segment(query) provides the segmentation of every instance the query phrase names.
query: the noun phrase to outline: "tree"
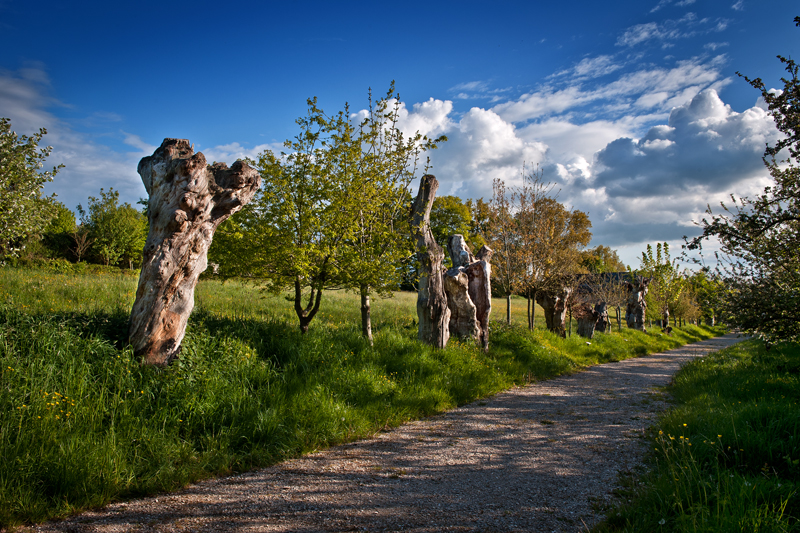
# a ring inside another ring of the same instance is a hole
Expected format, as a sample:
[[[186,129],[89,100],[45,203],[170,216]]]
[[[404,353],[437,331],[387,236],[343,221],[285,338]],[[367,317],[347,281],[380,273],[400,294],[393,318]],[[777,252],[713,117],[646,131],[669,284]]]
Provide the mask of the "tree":
[[[90,237],[93,242],[92,249],[106,265],[115,265],[124,260],[131,269],[141,261],[142,252],[147,237],[148,227],[147,219],[143,213],[127,203],[119,204],[119,192],[111,188],[106,192],[101,188],[99,197],[89,196],[87,211],[80,204],[77,208],[81,219],[81,224],[88,228]]]
[[[671,260],[668,243],[657,243],[655,256],[652,246],[648,244],[646,252],[642,252],[641,265],[636,274],[652,279],[648,288],[647,300],[649,300],[648,308],[656,310],[661,317],[663,329],[669,326],[670,310],[678,300],[684,288],[685,282],[684,276],[677,267],[677,260]]]
[[[72,236],[76,229],[76,221],[74,213],[60,202],[56,201],[52,201],[53,205],[54,215],[52,219],[43,230],[43,241],[52,256],[65,258],[69,255],[70,247],[73,241]]]
[[[469,205],[456,196],[437,196],[434,200],[430,216],[430,224],[433,235],[437,243],[446,247],[449,235],[459,234],[464,235],[465,239],[469,237],[472,226],[472,213]],[[447,263],[450,258],[446,258]]]
[[[581,254],[581,265],[591,273],[625,272],[627,269],[618,256],[617,251],[603,245],[597,245],[596,247],[582,251]]]
[[[751,79],[741,75],[747,82],[760,92],[777,127],[784,137],[765,149],[763,160],[774,183],[754,198],[731,196],[731,206],[721,204],[722,211],[716,215],[709,206],[707,210],[708,217],[701,220],[702,235],[687,242],[688,250],[701,250],[704,240],[714,238],[720,243],[717,272],[727,286],[721,306],[725,319],[730,325],[769,341],[796,340],[800,337],[800,213],[800,169],[797,165],[800,154],[800,84],[798,80],[798,65],[794,60],[778,56],[789,76],[782,78],[783,90],[770,91],[760,78]],[[794,17],[795,24],[800,28],[800,17]]]
[[[49,171],[40,171],[52,150],[50,146],[42,148],[38,146],[46,131],[43,127],[36,133],[30,136],[16,134],[11,128],[10,119],[0,117],[0,206],[0,212],[4,214],[0,218],[0,259],[16,256],[27,237],[39,234],[54,216],[53,194],[48,202],[42,195],[44,185],[52,180],[62,165],[55,167]]]
[[[294,306],[303,334],[318,311],[323,291],[334,289],[354,289],[361,293],[362,325],[364,336],[371,339],[370,296],[374,291],[384,296],[399,285],[403,271],[395,266],[396,256],[406,249],[411,229],[398,226],[408,226],[408,186],[416,171],[420,154],[446,138],[431,141],[419,135],[404,137],[398,126],[400,103],[392,85],[387,95],[369,106],[365,117],[354,125],[348,106],[330,117],[318,106],[316,99],[308,99],[308,114],[296,121],[301,131],[294,139],[286,142],[287,153],[276,154],[268,150],[260,154],[257,166],[263,178],[263,187],[256,199],[220,227],[210,253],[212,260],[221,264],[220,273],[225,276],[238,275],[266,281],[268,289],[276,291],[294,288]]]
[[[489,206],[490,231],[488,238],[490,245],[494,252],[493,262],[492,260],[494,285],[506,296],[506,320],[510,325],[510,300],[511,296],[519,285],[523,269],[520,253],[520,236],[519,219],[514,214],[517,197],[516,193],[507,189],[505,183],[499,179],[494,179],[493,184],[493,196]]]
[[[409,185],[416,175],[420,157],[425,151],[435,149],[438,143],[448,140],[444,136],[431,140],[418,133],[406,138],[398,126],[401,103],[392,83],[386,96],[373,103],[371,91],[366,115],[356,127],[350,120],[349,106],[345,105],[345,109],[333,123],[336,128],[329,151],[337,180],[347,184],[347,196],[352,204],[353,228],[352,238],[345,238],[341,262],[346,287],[359,291],[361,303],[362,334],[372,345],[371,310],[371,295],[389,296],[401,283],[403,271],[394,264],[406,248],[410,221],[407,210],[410,197]]]

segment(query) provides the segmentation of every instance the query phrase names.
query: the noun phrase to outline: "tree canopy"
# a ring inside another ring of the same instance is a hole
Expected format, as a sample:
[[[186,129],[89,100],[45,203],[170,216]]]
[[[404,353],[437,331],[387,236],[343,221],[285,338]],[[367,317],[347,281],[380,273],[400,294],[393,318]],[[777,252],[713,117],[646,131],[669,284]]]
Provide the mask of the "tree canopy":
[[[61,167],[54,167],[48,171],[41,171],[45,161],[52,151],[52,147],[38,147],[47,130],[42,128],[31,136],[19,135],[12,130],[9,118],[0,118],[0,196],[0,211],[3,215],[0,219],[0,259],[17,255],[28,236],[39,234],[50,221],[55,213],[53,197],[48,201],[42,196],[44,184],[51,181]]]
[[[727,287],[721,307],[727,322],[747,332],[756,334],[770,341],[800,339],[800,221],[800,169],[797,165],[800,157],[800,84],[798,80],[798,66],[794,60],[778,56],[788,75],[782,79],[783,89],[776,91],[769,89],[760,78],[743,78],[760,92],[778,129],[785,136],[771,146],[767,145],[764,154],[764,163],[774,183],[754,198],[732,196],[730,205],[722,204],[720,213],[707,209],[708,217],[702,220],[703,234],[687,243],[689,249],[699,250],[706,239],[715,238],[720,244],[718,270]],[[800,17],[795,17],[795,24],[800,27]]]

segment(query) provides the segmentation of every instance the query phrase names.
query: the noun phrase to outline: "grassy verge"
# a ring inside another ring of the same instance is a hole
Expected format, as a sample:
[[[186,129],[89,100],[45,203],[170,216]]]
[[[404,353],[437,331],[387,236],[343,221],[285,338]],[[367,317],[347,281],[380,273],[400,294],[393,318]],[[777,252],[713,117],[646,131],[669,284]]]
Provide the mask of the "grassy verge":
[[[651,471],[639,478],[629,480],[621,496],[631,502],[612,511],[596,532],[648,531],[709,532],[737,531],[758,532],[800,531],[800,485],[800,345],[777,345],[768,352],[759,341],[747,341],[687,365],[676,377],[672,392],[677,403],[651,431]]]
[[[291,315],[291,304],[280,296],[265,296],[248,285],[203,281],[198,291],[199,306],[192,315],[180,359],[165,371],[138,366],[125,342],[128,315],[136,279],[106,274],[85,277],[0,268],[0,526],[45,520],[132,496],[172,490],[202,478],[269,464],[319,448],[363,437],[411,419],[433,414],[527,381],[547,378],[593,364],[641,355],[713,335],[711,330],[691,327],[678,330],[673,338],[627,330],[596,337],[590,344],[577,336],[564,340],[539,329],[532,333],[518,325],[492,324],[490,354],[453,340],[446,350],[433,350],[417,342],[414,321],[414,295],[402,294],[375,303],[375,347],[369,347],[360,337],[358,297],[347,294],[331,295],[307,336],[301,336]]]

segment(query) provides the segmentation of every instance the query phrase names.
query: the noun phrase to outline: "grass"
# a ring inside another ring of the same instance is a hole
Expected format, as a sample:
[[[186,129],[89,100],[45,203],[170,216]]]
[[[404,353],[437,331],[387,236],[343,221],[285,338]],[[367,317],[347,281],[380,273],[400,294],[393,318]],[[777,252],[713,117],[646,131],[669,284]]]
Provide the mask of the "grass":
[[[596,532],[651,531],[700,532],[741,531],[754,532],[777,532],[800,531],[800,406],[800,345],[780,344],[767,351],[761,342],[750,340],[691,363],[677,375],[671,390],[677,403],[651,431],[650,473],[628,479],[621,496],[630,502],[614,510],[603,524],[596,528]]]
[[[518,323],[492,322],[490,353],[484,354],[471,343],[452,341],[446,350],[434,350],[416,341],[415,295],[403,293],[374,303],[375,347],[369,347],[360,336],[358,296],[346,293],[326,293],[322,310],[307,335],[300,335],[288,301],[283,296],[265,295],[248,284],[202,280],[179,360],[165,371],[138,365],[126,343],[128,317],[137,279],[128,274],[69,275],[30,269],[1,268],[0,273],[0,460],[0,527],[55,518],[133,496],[173,490],[202,478],[268,465],[315,449],[372,435],[377,431],[463,404],[518,384],[578,370],[588,365],[642,355],[716,334],[704,328],[681,328],[671,337],[628,330],[598,336],[590,343],[577,336],[563,340],[543,330],[526,331],[523,299]]]

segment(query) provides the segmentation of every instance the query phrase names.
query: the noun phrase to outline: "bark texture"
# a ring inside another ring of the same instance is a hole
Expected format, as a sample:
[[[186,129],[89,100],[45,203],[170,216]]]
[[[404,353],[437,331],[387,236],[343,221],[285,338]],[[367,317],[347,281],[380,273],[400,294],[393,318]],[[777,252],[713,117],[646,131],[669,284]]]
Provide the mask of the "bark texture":
[[[601,315],[598,306],[592,307],[589,303],[585,303],[573,308],[572,313],[577,321],[577,332],[579,336],[592,339],[597,328]]]
[[[536,302],[543,308],[547,329],[564,338],[566,337],[566,317],[567,307],[566,303],[571,293],[571,288],[564,287],[556,291],[539,291],[536,296]]]
[[[261,182],[258,172],[239,160],[230,169],[223,163],[208,165],[202,153],[195,153],[187,139],[165,139],[153,155],[143,158],[138,165],[138,170],[149,196],[148,212],[150,229],[143,253],[143,264],[129,325],[129,339],[136,355],[146,364],[165,366],[178,355],[188,319],[194,304],[193,294],[199,275],[207,268],[207,252],[218,225],[252,199]]]
[[[438,348],[444,348],[449,340],[449,325],[450,313],[444,288],[444,273],[442,264],[444,257],[444,249],[435,242],[430,226],[430,213],[439,183],[433,175],[428,174],[421,178],[418,194],[412,206],[412,223],[417,239],[417,254],[420,267],[420,275],[417,304],[417,311],[419,322],[418,339]]]
[[[473,338],[484,350],[488,350],[488,322],[491,309],[491,264],[492,250],[484,245],[475,258],[461,234],[450,235],[448,242],[448,251],[454,266],[445,275],[444,284],[451,315],[449,323],[450,333],[462,339]]]
[[[626,309],[626,321],[629,328],[646,331],[645,325],[647,304],[645,298],[651,278],[644,278],[637,276],[633,282],[628,282],[626,286],[628,290],[628,299]]]
[[[605,302],[601,302],[595,305],[595,310],[598,314],[598,317],[596,325],[596,331],[603,333],[607,331],[610,327],[608,312],[608,307]]]

